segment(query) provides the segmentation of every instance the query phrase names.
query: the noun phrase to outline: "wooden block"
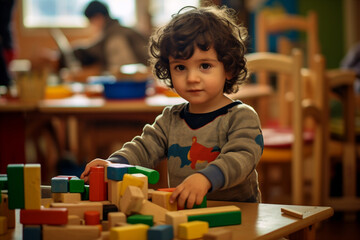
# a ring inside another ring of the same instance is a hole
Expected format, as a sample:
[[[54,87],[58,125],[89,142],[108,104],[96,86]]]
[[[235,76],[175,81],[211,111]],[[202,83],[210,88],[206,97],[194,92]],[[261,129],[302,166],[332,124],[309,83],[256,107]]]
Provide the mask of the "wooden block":
[[[24,225],[23,228],[23,240],[41,240],[42,238],[42,234],[41,225]]]
[[[177,201],[171,204],[169,200],[172,194],[171,192],[159,191],[154,191],[152,194],[152,202],[170,211],[176,211],[177,209]]]
[[[231,211],[229,212],[221,212],[208,214],[204,214],[188,216],[188,221],[205,221],[209,223],[209,227],[217,227],[224,226],[241,224],[241,211]]]
[[[148,240],[171,240],[174,238],[173,227],[172,225],[159,225],[150,228],[147,233],[148,235]]]
[[[102,228],[102,232],[105,231],[109,231],[109,221],[105,220],[106,221],[102,220],[101,222]]]
[[[57,226],[43,225],[43,240],[62,240],[66,239],[77,240],[86,240],[95,239],[99,238],[100,234],[100,231],[98,226],[93,225],[71,225]]]
[[[130,174],[142,180],[144,184],[143,185],[141,188],[144,195],[144,198],[147,199],[148,199],[148,177],[146,175],[139,173],[135,173],[137,174]]]
[[[210,207],[206,208],[188,209],[180,210],[177,212],[181,212],[188,216],[198,215],[209,214],[226,212],[239,211],[240,211],[240,208],[234,205],[230,205],[228,206]]]
[[[53,177],[51,180],[51,192],[54,193],[64,193],[68,192],[68,178],[64,177]]]
[[[122,164],[112,164],[108,166],[107,167],[107,178],[110,180],[118,181],[122,181],[123,179],[124,174],[128,173],[128,166],[130,165]]]
[[[126,239],[127,240],[146,240],[147,238],[147,231],[149,228],[149,226],[145,224],[132,224],[134,225],[130,225],[119,227],[114,227],[110,229],[110,240]]]
[[[122,212],[111,212],[108,214],[109,228],[110,228],[114,227],[116,223],[122,222],[124,223],[128,222],[126,220],[126,215]]]
[[[51,204],[52,203],[54,202],[53,198],[41,198],[41,206],[46,207],[44,208],[49,208]]]
[[[174,188],[160,188],[156,190],[159,191],[163,191],[168,192],[172,192],[176,189]]]
[[[76,203],[81,201],[81,194],[79,193],[52,193],[53,202],[68,203]]]
[[[24,191],[25,205],[25,209],[40,209],[41,205],[41,169],[40,164],[25,164],[24,169]]]
[[[71,225],[81,225],[81,220],[79,216],[75,215],[68,215],[68,223],[66,224]]]
[[[160,176],[159,172],[153,169],[146,168],[141,166],[134,166],[134,168],[130,168],[129,171],[129,173],[141,173],[147,176],[150,184],[156,184],[159,180]]]
[[[123,196],[120,200],[120,207],[121,211],[127,215],[131,214],[133,212],[139,212],[142,207],[144,197],[143,193],[139,187],[129,185],[126,190],[124,195]]]
[[[2,197],[2,200],[0,204],[0,216],[5,216],[7,219],[7,227],[10,228],[15,228],[15,222],[16,224],[15,217],[15,210],[13,209],[9,209],[8,204],[8,195],[6,194],[2,194],[1,199]]]
[[[25,207],[24,188],[24,164],[10,164],[7,166],[8,188],[8,203],[9,209],[22,209]]]
[[[216,228],[213,228],[209,229],[209,232],[204,234],[203,237],[204,240],[231,240],[232,238],[232,231],[231,231],[227,229]]]
[[[283,213],[288,215],[291,216],[301,219],[303,219],[303,213],[290,208],[288,208],[282,207],[281,209],[281,213],[282,211]]]
[[[179,224],[178,233],[179,238],[184,239],[191,239],[202,238],[204,234],[208,232],[209,228],[209,226],[207,222],[199,221],[195,221],[191,222],[183,223]]]
[[[152,198],[152,193],[156,191],[153,189],[148,189],[148,200],[151,200]]]
[[[41,209],[21,209],[20,212],[20,223],[24,224],[25,225],[39,225],[43,224],[58,225],[67,224],[68,218],[68,210],[65,208],[43,208]]]
[[[165,214],[169,211],[157,205],[145,199],[144,198],[143,203],[141,209],[137,212],[144,215],[153,215],[154,217],[154,222],[165,222]]]
[[[120,195],[123,196],[128,186],[135,186],[140,188],[141,190],[144,184],[143,180],[140,179],[130,174],[125,174],[122,181]]]
[[[118,212],[118,207],[114,204],[103,204],[103,220],[107,221],[108,219],[108,214],[111,212]]]
[[[151,227],[154,223],[153,222],[153,216],[151,215],[145,215],[136,214],[129,216],[127,219],[127,223],[131,224],[135,224],[140,223],[145,224]]]
[[[178,226],[179,224],[188,222],[188,217],[184,214],[180,212],[176,211],[169,211],[171,212],[167,212],[165,216],[165,223],[173,226],[174,236],[177,237],[178,235]]]
[[[89,200],[89,185],[85,185],[84,187],[84,191],[81,195],[81,200],[84,201]]]
[[[101,201],[106,200],[105,184],[104,177],[104,167],[100,166],[93,166],[95,167],[91,167],[90,171],[89,182],[90,189],[89,190],[89,200],[92,201]]]
[[[53,203],[51,204],[51,208],[64,208],[68,209],[68,214],[71,215],[76,215],[80,217],[82,219],[84,219],[84,212],[87,211],[96,211],[100,212],[100,217],[102,220],[102,212],[103,204],[100,202],[89,202],[81,201],[83,202],[75,203]]]
[[[8,222],[7,217],[3,216],[0,216],[0,235],[2,235],[6,233],[7,233],[8,228],[7,223]]]
[[[192,209],[199,208],[206,208],[207,206],[207,199],[206,195],[205,195],[202,202],[200,202],[202,203],[198,205],[196,204],[193,205]],[[185,202],[185,209],[187,209],[186,204]]]
[[[76,177],[77,178],[71,178],[69,181],[69,192],[72,193],[83,193],[85,189],[85,183],[83,179],[80,179]]]
[[[117,181],[111,180],[109,178],[108,183],[108,200],[113,204],[115,204],[120,210],[120,204],[119,206],[120,200],[120,194],[121,186],[122,182],[121,181]]]
[[[96,225],[100,224],[100,213],[97,211],[85,211],[84,213],[85,225]]]
[[[0,190],[8,190],[8,179],[6,174],[0,174]]]

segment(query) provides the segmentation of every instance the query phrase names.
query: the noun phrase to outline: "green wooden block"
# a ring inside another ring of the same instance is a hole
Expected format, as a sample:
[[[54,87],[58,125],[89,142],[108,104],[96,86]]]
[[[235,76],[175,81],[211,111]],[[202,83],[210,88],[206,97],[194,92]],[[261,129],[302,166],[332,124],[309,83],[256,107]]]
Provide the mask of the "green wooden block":
[[[85,183],[83,179],[75,178],[71,178],[69,181],[69,192],[72,193],[83,193],[85,189]]]
[[[0,190],[7,190],[8,188],[8,179],[6,174],[0,174]]]
[[[207,206],[207,199],[206,195],[205,195],[201,204],[200,205],[194,204],[192,208],[192,209],[197,208],[206,208]],[[187,203],[188,202],[185,202],[185,209],[189,209],[186,207]]]
[[[230,211],[232,212],[227,212],[208,214],[204,214],[198,215],[188,216],[188,221],[205,221],[209,223],[209,227],[215,227],[233,225],[241,224],[241,211]]]
[[[151,226],[149,227],[153,226],[153,216],[151,215],[146,215],[134,214],[136,215],[132,215],[127,218],[127,223],[134,224],[140,223],[145,224]]]
[[[81,200],[89,200],[89,185],[84,185],[84,190],[81,194]]]
[[[25,207],[24,190],[24,164],[10,164],[7,166],[8,186],[8,191],[9,209],[22,209]]]
[[[159,180],[160,176],[159,172],[153,169],[151,169],[139,166],[135,166],[128,169],[128,173],[141,173],[147,176],[148,178],[148,182],[151,184],[156,184]]]

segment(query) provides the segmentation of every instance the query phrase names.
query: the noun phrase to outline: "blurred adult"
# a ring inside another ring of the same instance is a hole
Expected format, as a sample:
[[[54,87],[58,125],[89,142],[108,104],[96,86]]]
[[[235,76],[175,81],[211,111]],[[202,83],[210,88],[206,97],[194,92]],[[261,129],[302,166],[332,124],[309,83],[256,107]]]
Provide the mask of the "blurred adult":
[[[97,64],[101,66],[102,71],[119,71],[120,66],[127,64],[141,63],[147,66],[148,55],[147,48],[148,38],[135,30],[121,25],[117,20],[110,17],[108,7],[103,3],[99,1],[91,1],[85,9],[84,14],[88,19],[91,27],[95,28],[100,32],[100,36],[96,40],[96,41],[87,46],[82,46],[74,49],[74,54],[83,66],[87,66]]]

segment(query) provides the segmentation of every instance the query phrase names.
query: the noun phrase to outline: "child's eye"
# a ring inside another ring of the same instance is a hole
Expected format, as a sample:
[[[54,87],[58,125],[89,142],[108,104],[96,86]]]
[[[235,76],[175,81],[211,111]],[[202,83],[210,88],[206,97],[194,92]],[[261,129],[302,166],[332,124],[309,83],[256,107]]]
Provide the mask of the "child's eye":
[[[207,63],[202,63],[201,66],[201,68],[206,70],[207,69],[211,68],[211,65]]]
[[[181,71],[185,70],[185,66],[183,65],[176,65],[175,68],[175,70]]]

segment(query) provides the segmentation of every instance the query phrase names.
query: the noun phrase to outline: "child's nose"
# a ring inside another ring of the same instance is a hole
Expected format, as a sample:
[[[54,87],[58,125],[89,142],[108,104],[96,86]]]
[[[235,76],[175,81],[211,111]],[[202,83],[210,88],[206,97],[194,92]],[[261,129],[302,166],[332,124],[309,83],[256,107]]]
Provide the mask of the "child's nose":
[[[200,81],[199,75],[198,75],[196,71],[193,70],[189,70],[191,71],[188,71],[187,80],[189,83],[195,83]]]

